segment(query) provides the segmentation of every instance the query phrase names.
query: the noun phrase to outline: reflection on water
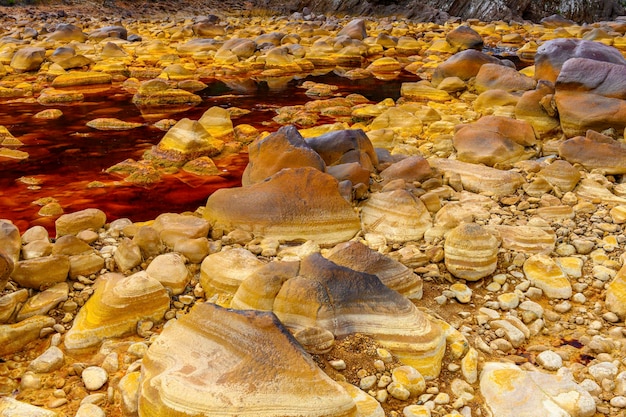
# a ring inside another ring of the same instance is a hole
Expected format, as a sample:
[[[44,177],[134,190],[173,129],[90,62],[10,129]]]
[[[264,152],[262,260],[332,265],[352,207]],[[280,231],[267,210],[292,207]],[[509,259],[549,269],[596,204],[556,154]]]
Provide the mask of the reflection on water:
[[[53,231],[54,218],[39,216],[38,212],[41,207],[33,202],[43,199],[56,199],[67,213],[95,206],[105,211],[109,220],[126,216],[135,222],[149,220],[164,212],[181,212],[195,209],[205,203],[208,196],[218,188],[238,186],[248,157],[244,154],[214,160],[222,175],[205,179],[181,172],[174,175],[164,175],[162,181],[149,190],[128,184],[104,172],[109,167],[128,158],[139,159],[146,150],[157,143],[165,133],[153,126],[154,120],[146,120],[131,102],[132,95],[118,86],[114,86],[105,93],[87,95],[84,101],[76,104],[54,106],[62,110],[64,116],[55,120],[36,119],[33,115],[50,107],[42,106],[32,99],[3,102],[0,108],[0,123],[25,145],[18,149],[29,153],[29,158],[21,161],[0,158],[0,217],[12,220],[22,230],[39,223]],[[236,107],[251,110],[249,114],[234,120],[234,124],[248,123],[262,130],[275,131],[279,126],[271,121],[276,109],[283,106],[303,104],[311,99],[299,85],[308,80],[337,85],[341,94],[360,93],[375,102],[388,98],[398,99],[402,81],[415,81],[416,77],[386,81],[371,79],[350,80],[331,74],[297,79],[292,77],[261,80],[241,79],[203,80],[209,87],[198,93],[203,99],[202,104],[190,110],[168,116],[177,119],[186,117],[196,120],[211,106]],[[125,121],[143,123],[142,127],[125,131],[99,131],[85,126],[88,121],[104,117],[117,118]]]

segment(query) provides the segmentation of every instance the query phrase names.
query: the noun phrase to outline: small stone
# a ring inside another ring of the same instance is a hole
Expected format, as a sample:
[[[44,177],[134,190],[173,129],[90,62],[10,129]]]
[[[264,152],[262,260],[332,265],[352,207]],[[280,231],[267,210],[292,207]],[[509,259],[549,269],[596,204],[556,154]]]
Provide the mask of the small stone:
[[[621,408],[626,408],[626,397],[624,396],[616,396],[612,398],[611,398],[610,402],[609,402],[612,407]]]
[[[361,378],[359,385],[360,388],[365,391],[369,390],[374,387],[377,381],[377,379],[376,375],[371,375]]]
[[[505,293],[498,296],[498,302],[501,310],[510,310],[518,307],[520,301],[519,296],[515,293]]]
[[[100,407],[95,404],[89,403],[85,403],[80,406],[75,415],[75,417],[106,417],[106,413]]]
[[[588,370],[597,383],[601,383],[605,379],[614,379],[618,372],[618,368],[614,363],[610,362],[601,362],[596,364],[589,366]]]
[[[98,366],[91,366],[84,369],[81,376],[87,390],[92,391],[98,390],[103,387],[108,380],[108,375],[106,371],[102,368]]]
[[[392,362],[393,358],[390,352],[385,349],[381,348],[377,348],[376,352],[378,356],[384,363],[388,363]]]
[[[397,382],[392,382],[387,386],[387,390],[391,396],[402,401],[406,401],[410,396],[410,393],[408,389],[407,389],[401,384]]]
[[[562,313],[566,313],[571,310],[572,306],[572,304],[568,301],[564,301],[560,303],[559,303],[554,306],[554,310],[559,313],[564,314]]]
[[[563,366],[562,358],[556,353],[550,350],[546,350],[537,355],[537,363],[547,370],[555,371]]]
[[[386,389],[381,389],[377,391],[375,397],[378,402],[383,403],[387,401],[389,394]]]
[[[472,293],[471,289],[467,285],[460,283],[456,283],[450,286],[450,290],[454,295],[455,298],[461,303],[465,304],[471,302]]]
[[[388,386],[392,381],[392,378],[388,375],[382,375],[379,379],[377,384],[378,388],[384,388]]]
[[[447,404],[450,402],[450,398],[448,394],[446,393],[438,393],[434,400],[435,404],[440,404],[438,405]]]
[[[431,412],[429,408],[424,405],[409,405],[403,409],[403,417],[431,417]]]
[[[616,313],[611,312],[607,312],[602,315],[602,318],[606,321],[611,323],[615,323],[619,322],[619,318]]]
[[[29,368],[31,370],[38,373],[46,373],[54,371],[61,368],[64,362],[64,356],[63,352],[57,346],[52,346],[30,363]]]
[[[345,370],[346,368],[346,364],[344,360],[341,359],[337,360],[333,360],[328,363],[336,370]]]

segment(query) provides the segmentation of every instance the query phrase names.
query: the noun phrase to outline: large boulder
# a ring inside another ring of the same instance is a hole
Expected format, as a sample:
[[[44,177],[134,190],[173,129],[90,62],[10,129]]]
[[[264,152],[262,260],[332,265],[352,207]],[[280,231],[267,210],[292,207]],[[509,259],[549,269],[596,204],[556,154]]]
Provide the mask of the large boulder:
[[[36,71],[39,69],[45,58],[46,50],[41,47],[25,47],[15,52],[11,60],[10,66],[17,72],[25,72]]]
[[[571,91],[586,92],[601,95],[607,97],[626,100],[626,63],[622,64],[600,61],[594,59],[582,58],[573,58],[566,61],[563,65],[556,82],[556,87],[557,91]]]
[[[517,71],[516,69],[496,64],[488,64],[481,65],[479,72],[477,73],[474,85],[476,90],[480,93],[492,89],[498,89],[506,91],[523,91],[535,89],[536,81]]]
[[[590,171],[596,169],[610,175],[626,173],[626,147],[612,139],[598,140],[594,137],[587,137],[579,136],[563,141],[558,148],[560,157],[573,164],[578,163]]]
[[[531,157],[535,152],[525,149],[536,144],[536,139],[531,125],[524,121],[498,116],[484,116],[476,122],[458,127],[453,139],[453,144],[457,151],[457,158],[461,161],[487,165],[492,166],[505,163],[510,164]]]
[[[433,73],[432,80],[433,85],[438,86],[441,81],[448,77],[458,77],[465,81],[477,75],[482,65],[487,63],[504,65],[499,59],[479,51],[472,49],[468,49],[455,54],[437,67]]]
[[[354,400],[340,385],[325,374],[295,340],[273,313],[225,309],[210,303],[198,303],[185,315],[164,329],[157,342],[153,343],[143,359],[141,388],[138,400],[139,413],[144,416],[175,415],[211,415],[248,417],[277,415],[309,417],[342,417],[360,414]]]
[[[446,41],[457,50],[461,50],[472,49],[481,50],[483,46],[484,42],[481,35],[469,26],[465,25],[462,25],[447,33],[446,37]]]
[[[220,229],[226,232],[236,229],[248,231],[256,235],[288,242],[312,240],[323,246],[331,246],[350,239],[360,230],[360,223],[357,215],[349,203],[339,193],[337,181],[331,176],[312,167],[283,169],[265,181],[241,188],[222,189],[218,190],[208,198],[203,217],[212,223],[214,229]]]
[[[622,100],[591,93],[584,93],[568,91],[556,91],[555,98],[556,106],[558,110],[560,119],[561,127],[566,137],[572,137],[585,134],[587,130],[594,130],[600,132],[606,129],[613,128],[619,131],[623,131],[626,127],[626,100]]]
[[[626,60],[618,50],[614,48],[598,42],[584,40],[572,38],[559,38],[543,43],[537,50],[535,57],[535,79],[540,80],[547,80],[555,83],[563,65],[566,61],[572,58],[586,58],[594,60],[624,65]]]
[[[244,186],[260,182],[281,170],[285,168],[312,167],[324,173],[326,165],[321,156],[310,147],[295,127],[290,125],[282,127],[277,131],[262,139],[254,142],[248,147],[249,162],[242,176],[242,182]]]

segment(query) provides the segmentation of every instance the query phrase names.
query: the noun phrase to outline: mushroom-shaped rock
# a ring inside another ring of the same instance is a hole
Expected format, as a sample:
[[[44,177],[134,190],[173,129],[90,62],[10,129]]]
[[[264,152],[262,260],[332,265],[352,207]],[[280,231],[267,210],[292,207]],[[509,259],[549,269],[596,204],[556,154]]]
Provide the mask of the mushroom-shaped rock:
[[[354,400],[341,386],[326,375],[304,351],[272,312],[230,310],[204,302],[193,307],[190,312],[165,329],[149,349],[143,360],[141,389],[139,399],[139,416],[167,415],[174,417],[188,417],[200,415],[218,415],[228,417],[272,417],[278,415],[288,417],[355,417],[359,415]]]
[[[409,268],[397,261],[376,251],[371,249],[362,243],[354,241],[350,241],[337,245],[327,253],[326,258],[338,265],[347,267],[360,272],[365,272],[376,275],[386,286],[412,299],[420,299],[422,296],[422,279]]]
[[[465,223],[458,226],[447,235],[444,246],[445,264],[449,272],[456,277],[471,281],[475,281],[485,277],[491,274],[495,271],[497,264],[497,258],[499,243],[496,237],[483,227],[475,223]]]
[[[555,83],[563,65],[567,61],[572,58],[585,58],[617,64],[626,65],[626,60],[619,51],[618,49],[597,42],[573,38],[559,38],[545,42],[539,47],[535,55],[535,79],[540,80],[547,80]]]
[[[351,239],[360,229],[358,217],[350,205],[339,193],[337,181],[331,176],[312,168],[283,169],[263,182],[241,188],[219,189],[209,197],[203,215],[214,227],[228,231],[238,228],[252,233],[256,236],[262,236],[290,242],[312,240],[323,246],[330,246]]]
[[[301,262],[299,276],[286,281],[277,295],[274,304],[274,312],[286,326],[296,331],[308,327],[320,327],[329,331],[338,337],[360,332],[369,335],[394,354],[404,363],[417,369],[427,378],[433,378],[439,374],[447,337],[440,326],[423,313],[407,298],[385,286],[375,275],[359,272],[335,264],[316,253],[305,257]]]
[[[67,333],[64,341],[66,349],[82,349],[98,345],[105,339],[119,337],[135,333],[139,321],[148,320],[159,322],[169,308],[170,298],[161,283],[143,271],[132,275],[127,276],[117,273],[108,273],[99,277],[94,285],[94,293],[79,311],[75,318],[71,329]]]
[[[294,126],[284,126],[277,131],[264,138],[251,143],[248,148],[249,162],[243,174],[242,182],[244,186],[260,182],[285,168],[311,167],[324,173],[326,165],[320,155],[309,146]]]

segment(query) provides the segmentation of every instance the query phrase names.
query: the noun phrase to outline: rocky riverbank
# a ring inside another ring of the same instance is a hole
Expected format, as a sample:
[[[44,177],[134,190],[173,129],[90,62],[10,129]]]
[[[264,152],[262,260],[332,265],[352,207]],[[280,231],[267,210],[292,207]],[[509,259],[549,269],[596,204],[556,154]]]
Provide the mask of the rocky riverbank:
[[[580,26],[557,16],[539,23],[470,22],[425,23],[399,18],[337,18],[306,10],[282,16],[258,16],[249,4],[232,4],[231,14],[213,8],[200,15],[165,3],[139,19],[139,11],[110,17],[95,3],[84,9],[12,9],[3,17],[0,47],[0,95],[4,101],[38,103],[43,109],[31,117],[58,121],[66,108],[115,87],[126,89],[146,120],[164,131],[162,139],[139,158],[113,164],[94,189],[106,186],[104,176],[140,186],[156,185],[164,176],[181,173],[197,179],[220,175],[211,159],[248,150],[249,162],[239,187],[216,191],[195,211],[163,214],[150,221],[113,220],[97,207],[69,213],[57,201],[43,201],[40,216],[55,218],[53,231],[37,225],[20,230],[6,211],[0,225],[0,415],[67,416],[241,415],[258,416],[618,416],[626,413],[626,272],[624,265],[626,90],[626,18]],[[276,89],[295,79],[331,72],[347,79],[392,80],[409,73],[417,80],[403,83],[399,98],[374,102],[359,94],[340,94],[336,85],[307,81],[299,85],[310,99],[304,104],[276,108],[264,129],[236,122],[248,109],[207,105],[197,93],[215,78],[242,89],[251,78]],[[36,144],[4,127],[0,134],[0,158],[5,161],[25,160]],[[138,128],[122,118],[96,118],[88,124],[95,132]],[[182,118],[190,108],[207,107],[199,119]]]

